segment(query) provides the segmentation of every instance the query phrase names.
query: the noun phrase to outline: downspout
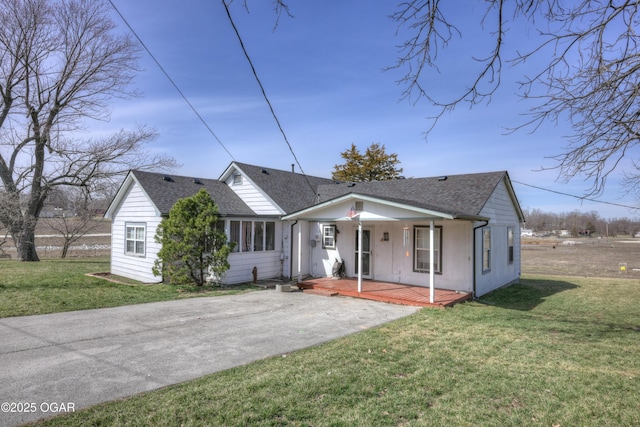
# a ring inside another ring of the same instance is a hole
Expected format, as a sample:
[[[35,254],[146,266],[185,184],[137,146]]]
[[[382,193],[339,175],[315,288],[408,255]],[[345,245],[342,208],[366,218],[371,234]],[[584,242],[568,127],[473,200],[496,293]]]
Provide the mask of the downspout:
[[[296,221],[292,223],[290,227],[290,233],[289,237],[290,241],[289,256],[289,265],[290,279],[293,279],[293,229],[298,222],[298,220],[294,220]]]
[[[473,271],[473,298],[475,301],[476,297],[476,293],[477,267],[476,262],[477,258],[476,243],[476,233],[477,229],[482,228],[488,225],[489,221],[484,219],[484,224],[477,226],[473,228],[473,267],[472,265]]]

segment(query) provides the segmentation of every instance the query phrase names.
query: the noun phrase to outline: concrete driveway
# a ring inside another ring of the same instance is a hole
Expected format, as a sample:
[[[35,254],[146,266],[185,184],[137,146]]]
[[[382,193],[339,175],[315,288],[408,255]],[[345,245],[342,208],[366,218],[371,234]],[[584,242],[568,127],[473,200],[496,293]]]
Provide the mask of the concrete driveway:
[[[181,382],[271,356],[294,351],[366,329],[414,313],[418,308],[350,298],[331,298],[294,292],[288,293],[266,290],[231,296],[193,299],[35,316],[0,319],[0,426],[11,426]]]

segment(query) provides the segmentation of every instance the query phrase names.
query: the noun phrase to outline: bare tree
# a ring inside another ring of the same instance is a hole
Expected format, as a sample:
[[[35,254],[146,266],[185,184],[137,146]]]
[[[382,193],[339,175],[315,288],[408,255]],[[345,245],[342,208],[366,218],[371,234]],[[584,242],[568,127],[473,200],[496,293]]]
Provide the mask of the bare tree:
[[[76,242],[89,233],[98,228],[101,224],[100,220],[96,220],[92,206],[92,196],[83,187],[68,187],[65,195],[68,202],[63,213],[60,217],[47,218],[41,220],[54,231],[60,234],[63,240],[63,244],[61,252],[61,258],[66,258],[68,251],[72,244]]]
[[[402,96],[415,99],[424,98],[438,109],[429,130],[433,129],[439,118],[462,103],[472,106],[490,101],[499,86],[504,63],[541,65],[533,75],[522,77],[520,95],[538,102],[529,112],[529,118],[521,127],[531,126],[534,131],[542,122],[568,120],[573,130],[564,151],[555,158],[559,176],[568,179],[584,174],[592,184],[588,194],[598,194],[603,190],[608,176],[640,141],[640,48],[637,30],[640,26],[638,11],[640,1],[624,0],[613,1],[569,0],[485,0],[486,11],[478,17],[478,24],[491,36],[492,44],[484,54],[472,53],[478,72],[470,74],[466,88],[448,99],[438,99],[427,86],[430,72],[437,72],[439,56],[455,38],[462,37],[462,29],[454,24],[458,6],[438,0],[409,0],[401,3],[393,17],[402,29],[408,29],[410,36],[401,47],[401,55],[395,67],[403,69],[404,75],[400,82],[405,88]],[[541,42],[529,51],[511,53],[505,60],[505,41],[509,36],[508,29],[527,26],[539,34]],[[640,170],[636,162],[635,170],[629,171],[629,183],[637,185],[640,180]]]
[[[136,70],[138,49],[130,37],[116,34],[106,4],[101,0],[0,0],[0,131],[0,178],[7,205],[0,213],[0,221],[7,226],[18,251],[18,260],[38,261],[34,240],[35,228],[45,200],[52,189],[58,186],[85,187],[89,193],[104,181],[131,168],[154,168],[175,166],[174,160],[163,156],[150,156],[142,145],[156,138],[155,132],[143,127],[88,141],[77,139],[77,133],[87,119],[108,119],[108,102],[114,98],[134,95],[128,87]]]

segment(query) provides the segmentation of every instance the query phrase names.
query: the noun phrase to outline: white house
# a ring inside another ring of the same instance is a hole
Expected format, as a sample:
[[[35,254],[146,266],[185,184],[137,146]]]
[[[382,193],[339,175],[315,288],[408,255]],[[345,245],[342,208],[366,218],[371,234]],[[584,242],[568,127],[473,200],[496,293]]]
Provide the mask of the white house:
[[[231,267],[223,281],[229,284],[251,281],[254,266],[260,278],[317,276],[330,276],[336,258],[345,262],[346,276],[469,292],[478,296],[518,280],[520,273],[520,226],[524,219],[507,172],[497,172],[364,183],[337,183],[329,179],[307,176],[297,173],[232,162],[216,181],[135,171],[129,173],[105,215],[112,220],[112,242],[111,273],[147,282],[161,281],[150,272],[159,248],[154,239],[156,227],[177,200],[194,194],[204,186],[218,205],[229,240],[237,243],[236,251],[229,256]]]
[[[311,204],[315,197],[315,189],[319,184],[333,182],[329,179],[305,176],[297,173],[263,168],[233,161],[218,179],[206,179],[137,171],[130,171],[104,215],[112,220],[111,273],[148,283],[162,282],[162,277],[152,275],[152,268],[160,248],[154,237],[158,225],[178,199],[191,196],[204,187],[218,206],[220,216],[230,241],[236,242],[234,252],[229,255],[230,267],[223,282],[230,284],[252,281],[255,267],[259,279],[290,275],[288,241],[283,241],[284,229],[280,217],[288,212],[298,210]]]
[[[317,204],[284,216],[283,220],[296,221],[300,244],[294,249],[297,253],[297,271],[299,275],[330,276],[335,259],[345,261],[346,276],[358,278],[360,287],[363,278],[472,293],[476,297],[517,281],[520,276],[520,227],[524,218],[507,172],[484,173],[363,183],[346,183],[322,185],[318,188],[319,200]]]

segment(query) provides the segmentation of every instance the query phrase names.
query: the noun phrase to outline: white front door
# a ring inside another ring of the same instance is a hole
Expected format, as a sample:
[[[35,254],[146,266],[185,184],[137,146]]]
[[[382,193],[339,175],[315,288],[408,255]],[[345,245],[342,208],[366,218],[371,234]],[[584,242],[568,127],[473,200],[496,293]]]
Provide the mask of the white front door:
[[[371,279],[373,270],[372,267],[371,238],[372,233],[370,228],[363,228],[362,243],[362,277],[364,278]],[[358,273],[359,257],[360,248],[359,247],[359,234],[358,230],[355,230],[355,260],[354,264],[355,268],[354,272],[356,277]]]

